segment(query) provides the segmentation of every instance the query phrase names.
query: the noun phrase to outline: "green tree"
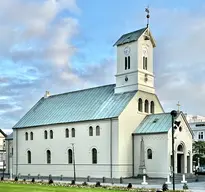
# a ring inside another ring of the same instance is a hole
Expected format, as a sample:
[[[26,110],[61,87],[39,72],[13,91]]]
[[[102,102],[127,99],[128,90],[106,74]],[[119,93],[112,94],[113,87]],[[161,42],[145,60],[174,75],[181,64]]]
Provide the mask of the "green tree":
[[[203,141],[195,141],[193,144],[193,161],[197,162],[196,163],[198,162],[198,158],[200,158],[200,163],[201,165],[205,165],[205,142]]]

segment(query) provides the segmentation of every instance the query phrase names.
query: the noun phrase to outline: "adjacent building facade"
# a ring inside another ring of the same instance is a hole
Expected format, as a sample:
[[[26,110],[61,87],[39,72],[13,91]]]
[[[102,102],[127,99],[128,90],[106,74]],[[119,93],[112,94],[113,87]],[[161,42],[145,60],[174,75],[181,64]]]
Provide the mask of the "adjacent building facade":
[[[6,158],[5,160],[6,154],[5,139],[7,135],[0,129],[0,169],[3,169],[5,165],[5,162]]]
[[[8,165],[8,172],[12,172],[16,175],[31,175],[35,176],[39,175],[46,176],[50,175],[57,176],[61,175],[71,177],[73,176],[73,165],[75,161],[76,177],[104,177],[113,178],[137,176],[144,172],[151,177],[166,177],[171,174],[172,169],[171,158],[172,154],[171,149],[171,114],[165,113],[155,92],[153,65],[153,49],[157,45],[148,27],[136,31],[122,35],[115,44],[117,48],[117,65],[116,84],[102,86],[55,95],[51,95],[47,94],[38,101],[17,123],[13,128],[13,139],[8,140],[7,149],[10,151],[7,156]],[[189,125],[184,117],[183,113],[178,113],[177,120],[181,122],[181,125],[175,133],[176,173],[192,173],[192,139],[193,135]]]

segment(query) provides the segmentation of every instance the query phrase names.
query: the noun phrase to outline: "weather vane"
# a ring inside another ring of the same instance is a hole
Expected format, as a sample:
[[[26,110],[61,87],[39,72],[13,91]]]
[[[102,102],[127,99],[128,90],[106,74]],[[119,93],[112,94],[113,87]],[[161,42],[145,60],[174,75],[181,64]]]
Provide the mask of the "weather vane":
[[[149,26],[149,22],[150,14],[149,7],[148,5],[146,9],[145,7],[145,11],[147,14],[146,18],[147,16],[147,28]]]

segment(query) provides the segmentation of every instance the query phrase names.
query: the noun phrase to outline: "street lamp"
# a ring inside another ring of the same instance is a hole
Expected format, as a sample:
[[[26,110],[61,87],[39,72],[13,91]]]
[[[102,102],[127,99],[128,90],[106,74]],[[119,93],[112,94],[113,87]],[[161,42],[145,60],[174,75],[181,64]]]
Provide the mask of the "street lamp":
[[[172,158],[173,172],[173,191],[175,191],[175,165],[174,161],[175,157],[174,152],[174,129],[177,127],[174,127],[174,125],[175,119],[177,115],[177,111],[173,110],[172,112],[171,110],[172,122]]]
[[[72,149],[73,153],[73,164],[74,178],[74,183],[73,183],[74,185],[76,181],[76,177],[75,164],[75,156],[74,147],[74,143],[70,143],[72,144],[72,147],[73,151]]]

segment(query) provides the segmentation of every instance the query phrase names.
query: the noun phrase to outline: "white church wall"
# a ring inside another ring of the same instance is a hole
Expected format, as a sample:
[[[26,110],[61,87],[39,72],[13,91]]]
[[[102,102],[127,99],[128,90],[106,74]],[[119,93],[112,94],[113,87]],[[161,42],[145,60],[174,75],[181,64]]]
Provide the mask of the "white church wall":
[[[110,172],[111,168],[110,163],[110,134],[111,120],[102,120],[100,121],[93,121],[77,123],[45,126],[23,129],[18,129],[14,131],[14,138],[16,138],[16,132],[18,132],[18,138],[14,143],[14,164],[16,161],[16,141],[18,142],[18,149],[17,154],[18,160],[18,164],[17,171],[15,168],[14,172],[22,175],[26,175],[30,174],[34,176],[41,175],[47,176],[50,174],[54,176],[58,176],[62,175],[66,176],[73,177],[73,165],[68,163],[68,156],[67,152],[69,148],[73,149],[71,143],[74,143],[75,149],[76,177],[85,177],[89,176],[94,177],[110,177]],[[118,154],[118,139],[113,139],[112,143],[113,145],[113,158],[112,160],[113,164],[117,164]],[[99,162],[96,164],[92,164],[92,148],[96,148],[98,152],[97,161]],[[48,139],[44,139],[44,130],[48,131],[53,130],[54,139],[50,139],[48,133]],[[51,150],[51,164],[46,164],[46,150]],[[113,120],[112,125],[113,135],[117,136],[117,120]],[[34,139],[30,141],[30,134],[27,142],[25,139],[25,132],[29,133],[32,131],[34,135]],[[30,150],[32,155],[32,160],[31,164],[27,164],[27,151]],[[100,126],[100,136],[96,136],[95,126]],[[89,136],[89,126],[91,126],[94,128],[94,132],[93,136]],[[65,128],[69,128],[70,132],[69,138],[65,137]],[[71,137],[71,128],[75,128],[76,132],[74,139]],[[113,167],[113,178],[117,171],[115,167]]]
[[[148,134],[146,135],[135,135],[134,138],[134,172],[136,177],[139,173],[140,159],[140,149],[141,139],[143,136],[144,144],[144,155],[145,159],[146,173],[149,177],[160,178],[166,178],[168,173],[168,168],[167,170],[168,164],[168,157],[167,150],[168,152],[167,134]],[[148,159],[147,156],[147,152],[148,148],[152,150],[152,159]]]
[[[177,153],[176,153],[178,145],[182,144],[184,148],[184,153],[185,157],[190,156],[190,161],[191,159],[190,166],[190,172],[192,172],[192,146],[193,140],[192,135],[189,129],[187,124],[186,124],[184,119],[183,119],[182,115],[178,115],[180,116],[175,120],[181,122],[180,126],[182,127],[182,130],[176,129],[175,132],[174,136],[175,138],[175,172],[177,172]],[[168,147],[168,151],[169,157],[172,153],[172,132],[171,127],[168,134],[168,141],[169,145]],[[187,171],[187,158],[185,158],[184,165],[185,174]],[[171,158],[169,158],[169,163],[171,166]]]
[[[141,122],[147,114],[148,113],[140,112],[138,110],[138,99],[141,98],[144,100],[144,98],[148,99],[149,102],[154,101],[155,105],[155,113],[161,113],[163,110],[160,105],[155,95],[143,92],[138,91],[134,97],[127,106],[124,110],[119,117],[119,164],[123,165],[121,167],[120,165],[121,172],[121,176],[132,176],[132,134],[137,127]]]

